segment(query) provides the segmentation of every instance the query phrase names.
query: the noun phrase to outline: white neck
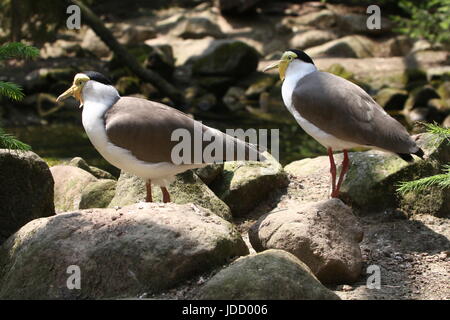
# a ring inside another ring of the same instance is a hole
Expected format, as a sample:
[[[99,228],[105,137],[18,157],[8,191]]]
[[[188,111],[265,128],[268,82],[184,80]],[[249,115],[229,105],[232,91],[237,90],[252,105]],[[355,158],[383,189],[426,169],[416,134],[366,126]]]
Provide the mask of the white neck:
[[[291,105],[292,95],[293,91],[297,84],[300,79],[309,74],[315,71],[317,71],[317,67],[315,65],[298,60],[293,60],[295,61],[290,62],[286,70],[285,77],[282,87],[282,94],[283,100],[286,105],[289,109]]]
[[[105,105],[109,107],[115,103],[120,97],[118,91],[111,85],[106,85],[102,83],[95,81],[89,80],[85,85],[82,90],[83,103],[85,104],[89,103],[93,103]]]
[[[104,136],[104,115],[109,108],[116,103],[120,96],[117,90],[112,86],[103,84],[99,82],[90,80],[85,85],[82,90],[83,106],[82,119],[83,125],[92,143],[98,148],[100,144],[97,139]]]

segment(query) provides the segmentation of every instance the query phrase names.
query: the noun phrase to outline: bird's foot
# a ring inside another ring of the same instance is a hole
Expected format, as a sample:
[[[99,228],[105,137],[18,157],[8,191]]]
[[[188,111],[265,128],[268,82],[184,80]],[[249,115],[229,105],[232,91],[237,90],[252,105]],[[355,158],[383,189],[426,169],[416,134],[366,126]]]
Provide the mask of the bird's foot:
[[[331,194],[331,198],[339,198],[339,192],[333,191]]]

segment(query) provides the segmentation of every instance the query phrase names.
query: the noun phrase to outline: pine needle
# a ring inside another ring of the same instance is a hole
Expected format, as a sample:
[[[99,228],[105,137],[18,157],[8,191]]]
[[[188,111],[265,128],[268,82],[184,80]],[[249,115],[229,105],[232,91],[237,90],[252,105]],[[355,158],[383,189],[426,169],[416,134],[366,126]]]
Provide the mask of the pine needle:
[[[4,132],[0,127],[0,148],[4,148],[10,150],[15,150],[28,151],[32,149],[29,145],[22,142],[18,140],[13,136]]]
[[[10,82],[6,82],[0,81],[0,96],[4,96],[17,101],[21,100],[24,96],[22,89],[20,86],[14,83]]]
[[[33,46],[29,46],[19,42],[8,43],[0,46],[0,60],[15,59],[31,59],[39,56],[39,50]]]
[[[443,141],[443,140],[447,140],[448,143],[450,143],[450,128],[445,128],[441,127],[436,123],[425,123],[425,122],[421,124],[426,128],[427,132],[431,133],[437,137],[440,140],[439,143]]]
[[[422,178],[417,180],[400,182],[398,185],[397,192],[403,195],[410,192],[421,192],[431,187],[436,187],[440,189],[450,188],[450,164],[445,164],[447,165],[443,165],[443,173],[428,177]],[[441,144],[445,139],[447,143],[450,144],[450,128],[445,128],[441,127],[435,123],[421,123],[427,130],[427,131],[435,136],[436,140],[435,139],[436,144]]]
[[[428,177],[423,178],[418,180],[403,182],[400,183],[397,189],[398,192],[403,195],[410,192],[420,192],[434,186],[440,189],[450,188],[450,168],[447,173],[440,174]]]

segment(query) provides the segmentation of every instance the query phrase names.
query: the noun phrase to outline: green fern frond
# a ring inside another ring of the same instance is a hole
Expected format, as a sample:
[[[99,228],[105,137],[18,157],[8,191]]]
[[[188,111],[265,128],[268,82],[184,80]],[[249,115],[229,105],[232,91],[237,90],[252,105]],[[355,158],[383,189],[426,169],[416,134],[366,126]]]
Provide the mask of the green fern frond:
[[[435,135],[443,140],[447,140],[447,142],[450,142],[450,128],[444,128],[435,123],[422,123],[423,125],[427,130],[427,132],[431,133]]]
[[[425,190],[431,187],[437,187],[440,189],[450,188],[450,166],[445,173],[423,178],[418,180],[402,182],[398,185],[397,192],[403,195],[410,192],[420,192]]]
[[[39,54],[39,50],[33,46],[29,46],[19,42],[8,43],[0,46],[0,60],[15,59],[13,58],[22,59],[29,59],[37,57]]]
[[[22,89],[20,86],[14,83],[10,82],[6,82],[0,81],[0,96],[5,96],[11,99],[16,101],[21,100],[24,96]]]
[[[11,150],[15,150],[28,151],[32,149],[29,145],[22,142],[18,140],[13,136],[4,132],[0,127],[0,148],[3,148]]]

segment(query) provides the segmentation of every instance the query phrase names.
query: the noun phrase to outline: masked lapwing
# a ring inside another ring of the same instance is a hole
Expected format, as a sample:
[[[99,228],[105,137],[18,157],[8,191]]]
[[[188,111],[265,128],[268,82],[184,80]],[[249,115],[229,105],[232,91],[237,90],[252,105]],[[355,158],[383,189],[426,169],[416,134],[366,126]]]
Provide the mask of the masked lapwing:
[[[90,71],[76,74],[72,86],[56,99],[60,101],[70,96],[75,97],[83,108],[82,115],[82,122],[87,135],[94,146],[103,157],[114,166],[142,178],[146,181],[147,191],[146,202],[152,202],[151,184],[161,187],[164,202],[170,202],[170,195],[166,187],[174,179],[175,175],[190,169],[203,167],[210,163],[218,163],[231,160],[254,160],[261,161],[265,159],[255,146],[202,124],[180,111],[163,104],[136,97],[121,97],[108,78],[97,72]],[[179,147],[180,137],[172,136],[177,129],[181,133],[188,133],[190,138],[188,150],[174,152],[174,148]],[[211,142],[222,143],[223,149],[212,147]],[[203,157],[203,151],[209,147],[208,157]],[[176,156],[182,156],[181,162]]]
[[[329,73],[319,71],[310,57],[304,52],[300,50],[289,50],[284,53],[279,61],[266,67],[264,71],[277,68],[282,82],[282,97],[286,107],[306,133],[310,135],[328,150],[332,188],[331,197],[338,197],[340,188],[349,167],[348,149],[356,147],[365,147],[395,153],[406,161],[413,161],[411,154],[423,157],[423,152],[400,123],[385,112],[363,89],[349,81]],[[333,150],[343,150],[344,156],[340,175],[336,184],[336,166],[333,156]]]

